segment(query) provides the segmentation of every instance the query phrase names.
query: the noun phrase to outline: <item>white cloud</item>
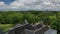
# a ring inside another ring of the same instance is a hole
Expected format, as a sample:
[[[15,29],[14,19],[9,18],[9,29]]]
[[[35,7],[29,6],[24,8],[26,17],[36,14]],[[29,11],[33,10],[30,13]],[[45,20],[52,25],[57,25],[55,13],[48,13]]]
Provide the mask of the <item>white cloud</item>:
[[[3,6],[4,4],[4,2],[0,2],[0,6]]]
[[[55,11],[60,10],[60,0],[16,0],[9,5],[4,4],[4,2],[0,2],[0,8],[1,6],[0,10],[1,8],[6,10],[8,10],[6,9],[13,10],[57,10]],[[2,5],[3,5],[3,6],[2,7]]]
[[[11,3],[11,6],[17,7],[21,7],[26,6],[22,3],[18,2],[15,2]]]

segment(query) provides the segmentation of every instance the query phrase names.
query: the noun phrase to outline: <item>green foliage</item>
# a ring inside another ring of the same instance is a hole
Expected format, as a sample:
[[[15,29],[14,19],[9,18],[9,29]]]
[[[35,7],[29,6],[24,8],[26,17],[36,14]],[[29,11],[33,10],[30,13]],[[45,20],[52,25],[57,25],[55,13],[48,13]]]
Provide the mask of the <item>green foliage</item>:
[[[0,29],[4,30],[2,31],[4,32],[8,31],[10,28],[14,26],[14,24],[0,24]]]
[[[44,12],[34,11],[30,10],[32,11],[26,11],[22,12],[24,11],[18,12],[11,12],[13,11],[7,12],[0,12],[0,23],[3,24],[12,24],[21,23],[19,24],[24,23],[25,18],[30,24],[33,23],[33,24],[38,22],[43,21],[43,23],[47,25],[47,24],[50,25],[54,24],[56,21],[57,20],[59,24],[60,22],[60,12]],[[54,26],[56,26],[55,24]]]
[[[44,23],[46,26],[49,22],[49,16],[48,12],[42,12],[38,15]]]
[[[23,23],[24,19],[23,21],[23,14],[21,13],[15,13],[13,14],[9,14],[8,17],[9,23],[15,24],[18,23]]]
[[[38,16],[35,15],[30,13],[29,13],[25,14],[25,16],[26,18],[24,19],[27,19],[29,23],[33,23],[33,24],[37,22],[38,22]]]
[[[50,25],[51,27],[52,28],[58,30],[60,30],[60,12],[54,12],[56,11],[50,12],[52,11],[48,12],[47,11],[45,12],[39,11],[35,11],[29,10],[31,11],[13,11],[15,12],[11,11],[5,12],[0,12],[0,24],[13,24],[20,23],[20,24],[24,23],[25,19],[29,22],[28,23],[32,24],[31,23],[33,24],[41,21],[46,25]],[[9,27],[8,26],[8,28],[9,28]]]
[[[0,23],[5,24],[11,24],[22,23],[24,22],[23,16],[25,16],[21,13],[13,12],[7,13],[9,12],[2,12],[0,15]]]
[[[50,24],[52,25],[50,25],[52,29],[60,30],[60,22],[54,21],[54,22]]]

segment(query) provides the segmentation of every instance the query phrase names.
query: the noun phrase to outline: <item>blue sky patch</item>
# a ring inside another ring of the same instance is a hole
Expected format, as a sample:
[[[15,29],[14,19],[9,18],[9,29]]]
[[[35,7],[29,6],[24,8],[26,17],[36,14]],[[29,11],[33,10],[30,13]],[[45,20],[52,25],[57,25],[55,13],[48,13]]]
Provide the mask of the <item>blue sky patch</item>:
[[[4,2],[5,4],[9,4],[14,1],[16,0],[0,0],[0,2]]]

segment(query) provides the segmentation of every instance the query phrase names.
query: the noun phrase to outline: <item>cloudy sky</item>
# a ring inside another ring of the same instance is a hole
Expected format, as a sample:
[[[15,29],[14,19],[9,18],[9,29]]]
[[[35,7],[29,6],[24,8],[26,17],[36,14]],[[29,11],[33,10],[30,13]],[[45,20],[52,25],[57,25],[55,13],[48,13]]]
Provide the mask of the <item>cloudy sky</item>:
[[[60,11],[60,0],[0,0],[0,11],[4,10],[2,11],[13,10],[13,11],[18,10],[18,11],[21,10],[49,10],[56,11]]]

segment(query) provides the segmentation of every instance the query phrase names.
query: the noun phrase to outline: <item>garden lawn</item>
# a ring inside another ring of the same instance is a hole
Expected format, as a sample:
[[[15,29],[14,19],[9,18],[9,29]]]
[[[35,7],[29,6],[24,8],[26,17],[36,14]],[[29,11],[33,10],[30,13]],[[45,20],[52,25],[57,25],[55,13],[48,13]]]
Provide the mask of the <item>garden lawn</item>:
[[[14,26],[14,24],[0,24],[0,29],[4,30],[2,31],[4,32],[8,31],[10,28]]]

